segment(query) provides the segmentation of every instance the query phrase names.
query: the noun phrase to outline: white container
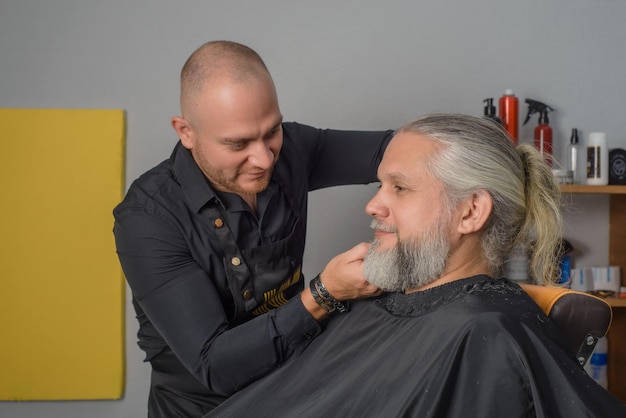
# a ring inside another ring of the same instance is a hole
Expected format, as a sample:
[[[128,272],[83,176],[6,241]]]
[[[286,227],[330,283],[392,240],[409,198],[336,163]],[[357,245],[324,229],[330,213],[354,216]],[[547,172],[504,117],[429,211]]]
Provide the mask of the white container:
[[[608,379],[607,375],[608,367],[608,344],[607,337],[601,337],[598,341],[590,360],[585,367],[587,374],[595,380],[599,384],[606,389],[608,388]]]
[[[555,169],[551,169],[557,183],[562,184],[573,184],[574,172],[570,170]]]
[[[529,258],[523,246],[518,245],[513,248],[506,261],[505,268],[505,277],[513,281],[525,283],[530,283],[529,272]]]
[[[608,155],[609,154],[606,134],[602,132],[594,132],[588,134],[588,140],[586,146],[586,157],[587,161],[586,172],[586,184],[591,185],[608,185],[609,164]]]
[[[593,267],[582,267],[571,269],[571,289],[574,290],[584,292],[589,292],[594,290],[594,272]]]
[[[593,267],[593,290],[599,292],[612,292],[616,296],[620,294],[621,281],[620,266],[609,266],[607,267]]]

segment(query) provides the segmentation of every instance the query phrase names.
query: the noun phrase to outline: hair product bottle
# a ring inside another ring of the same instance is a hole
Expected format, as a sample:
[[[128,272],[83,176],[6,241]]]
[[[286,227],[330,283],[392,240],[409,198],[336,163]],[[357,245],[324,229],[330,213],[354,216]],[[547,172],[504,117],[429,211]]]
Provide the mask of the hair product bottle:
[[[525,100],[528,105],[528,112],[525,120],[524,125],[528,122],[534,113],[539,113],[538,124],[534,130],[534,145],[551,167],[553,162],[552,151],[552,129],[549,123],[548,113],[554,109],[542,102],[531,99],[527,99]]]
[[[538,124],[534,130],[534,143],[536,148],[538,149],[550,166],[552,166],[552,129],[549,124],[548,114],[548,110],[542,110],[540,114]]]
[[[513,93],[512,89],[506,89],[504,95],[499,98],[498,109],[499,117],[514,143],[518,144],[518,134],[519,128],[518,124],[519,110],[519,100]]]
[[[608,158],[608,147],[606,135],[604,132],[593,132],[589,134],[586,148],[587,168],[586,183],[589,185],[608,185],[608,167],[609,163]]]
[[[493,104],[493,98],[488,98],[482,101],[486,104],[484,108],[484,117],[492,120],[496,122],[502,126],[502,122],[498,116],[496,116],[496,109],[494,105]]]
[[[624,185],[626,184],[626,150],[620,148],[616,148],[609,151],[609,184]]]

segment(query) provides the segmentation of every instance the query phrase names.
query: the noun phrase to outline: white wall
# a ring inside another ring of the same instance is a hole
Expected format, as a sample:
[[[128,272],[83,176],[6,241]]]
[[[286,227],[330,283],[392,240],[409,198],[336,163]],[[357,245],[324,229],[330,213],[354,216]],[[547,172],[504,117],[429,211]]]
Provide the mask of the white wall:
[[[498,96],[511,87],[519,97],[545,101],[557,110],[550,115],[555,135],[555,155],[562,158],[570,130],[577,126],[585,136],[589,131],[606,131],[611,147],[626,148],[626,139],[622,100],[626,99],[626,24],[626,2],[619,0],[453,0],[423,1],[407,0],[319,1],[276,0],[257,1],[77,0],[0,0],[0,107],[119,108],[127,110],[127,183],[167,156],[176,140],[168,119],[178,113],[178,73],[186,57],[206,40],[227,39],[243,42],[255,48],[264,58],[275,79],[285,119],[326,127],[352,129],[394,128],[420,114],[435,111],[454,111],[482,115],[483,99]],[[305,271],[309,276],[321,269],[331,256],[371,236],[363,207],[374,191],[374,186],[353,186],[312,193]],[[127,388],[123,401],[61,402],[0,402],[1,417],[145,417],[149,371],[135,342],[136,324],[131,304],[127,305]],[[579,264],[607,264],[607,198],[583,196],[575,198],[569,237],[577,247],[586,251],[577,258]],[[522,130],[522,137],[531,138],[536,119]],[[589,217],[599,220],[594,224],[578,222]]]

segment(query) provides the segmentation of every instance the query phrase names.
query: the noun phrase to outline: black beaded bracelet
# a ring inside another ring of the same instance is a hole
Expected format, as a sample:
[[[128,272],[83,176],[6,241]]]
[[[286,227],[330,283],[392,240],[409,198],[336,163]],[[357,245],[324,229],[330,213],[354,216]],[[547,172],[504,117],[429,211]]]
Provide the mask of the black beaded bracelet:
[[[320,306],[329,313],[334,311],[334,307],[332,306],[324,299],[319,295],[317,288],[315,284],[313,279],[310,283],[310,290],[313,297],[317,304]]]
[[[311,282],[316,289],[318,293],[325,301],[328,305],[332,306],[332,310],[328,312],[332,312],[336,310],[340,313],[344,313],[349,310],[349,306],[347,302],[342,302],[335,299],[328,291],[325,287],[321,279],[320,275],[317,275]]]

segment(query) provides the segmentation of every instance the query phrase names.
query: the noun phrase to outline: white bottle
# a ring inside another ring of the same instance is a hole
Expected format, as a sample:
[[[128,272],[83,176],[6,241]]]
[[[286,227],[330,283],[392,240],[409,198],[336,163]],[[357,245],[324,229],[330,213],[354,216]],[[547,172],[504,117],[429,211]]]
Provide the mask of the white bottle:
[[[589,376],[593,378],[596,382],[606,389],[608,388],[608,380],[607,376],[608,368],[608,364],[607,360],[608,356],[608,343],[606,335],[605,337],[599,339],[590,360],[585,367],[585,369]]]
[[[589,134],[586,146],[587,169],[586,182],[589,185],[608,185],[608,166],[609,162],[608,157],[608,147],[606,134],[602,132],[594,132]]]

